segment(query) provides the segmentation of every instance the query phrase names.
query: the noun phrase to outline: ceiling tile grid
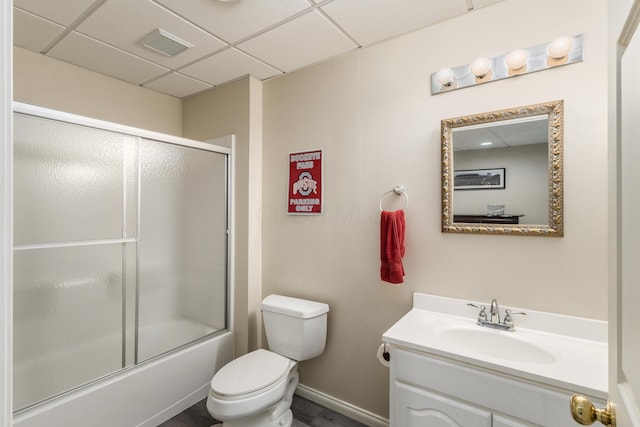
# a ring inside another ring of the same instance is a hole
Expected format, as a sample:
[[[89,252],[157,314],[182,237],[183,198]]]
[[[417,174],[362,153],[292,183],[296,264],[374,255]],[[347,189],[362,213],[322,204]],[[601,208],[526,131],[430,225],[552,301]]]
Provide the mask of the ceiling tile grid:
[[[262,80],[281,74],[279,70],[259,61],[239,50],[234,48],[230,48],[220,53],[204,59],[182,69],[182,73],[209,83],[215,85],[219,85],[246,75],[251,75]]]
[[[186,63],[194,61],[214,51],[224,48],[226,44],[189,22],[177,16],[153,2],[148,0],[109,0],[76,28],[79,32],[171,69],[178,69]],[[139,42],[156,28],[165,30],[177,37],[194,45],[193,47],[173,57],[166,56],[145,47]],[[119,23],[115,29],[113,22]]]
[[[14,8],[13,16],[14,22],[14,45],[33,51],[39,52],[44,49],[65,30],[65,27],[42,18],[29,12],[20,9]]]
[[[467,13],[469,3],[477,9],[504,0],[237,0],[233,2],[218,0],[14,0],[14,45],[176,97],[183,98],[248,75],[263,80],[294,71],[339,55]],[[161,29],[194,46],[172,57],[163,55],[144,46],[140,41],[156,29]]]
[[[50,50],[49,55],[55,58],[95,71],[127,81],[137,85],[171,71],[159,65],[136,56],[122,50],[115,49],[108,45],[76,32],[72,32]]]
[[[54,1],[32,0],[13,0],[14,6],[25,10],[59,24],[67,26],[71,24],[94,3],[95,0],[72,0]]]
[[[326,18],[313,9],[308,13],[238,45],[239,48],[286,72],[300,68],[343,53],[358,47],[335,27]]]
[[[181,16],[186,17],[197,25],[229,43],[233,44],[250,36],[261,32],[309,8],[309,3],[305,0],[279,0],[275,1],[255,0],[244,0],[236,2],[226,2],[207,0],[154,0],[158,3],[166,7]]]
[[[436,1],[414,0],[396,0],[392,2],[384,0],[344,0],[342,1],[333,1],[322,8],[334,21],[363,45],[368,45],[422,28],[453,17],[461,15],[468,11],[465,1]]]
[[[192,94],[213,88],[214,86],[178,73],[174,72],[155,79],[144,86],[150,89],[170,95],[179,98],[183,98]]]

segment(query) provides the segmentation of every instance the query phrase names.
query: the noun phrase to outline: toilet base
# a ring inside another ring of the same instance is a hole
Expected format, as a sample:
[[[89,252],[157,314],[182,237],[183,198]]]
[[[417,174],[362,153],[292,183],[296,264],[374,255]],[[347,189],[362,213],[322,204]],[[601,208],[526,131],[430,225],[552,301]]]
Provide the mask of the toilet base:
[[[287,380],[286,390],[282,400],[268,409],[253,416],[237,418],[225,421],[221,424],[217,424],[211,427],[291,427],[293,423],[293,414],[291,408],[294,393],[299,381],[299,376],[296,365],[292,369]],[[212,412],[207,404],[207,408],[213,417],[217,416]]]
[[[290,409],[277,418],[272,420],[271,411],[251,417],[225,421],[221,424],[216,424],[210,427],[291,427],[293,423],[293,415]]]

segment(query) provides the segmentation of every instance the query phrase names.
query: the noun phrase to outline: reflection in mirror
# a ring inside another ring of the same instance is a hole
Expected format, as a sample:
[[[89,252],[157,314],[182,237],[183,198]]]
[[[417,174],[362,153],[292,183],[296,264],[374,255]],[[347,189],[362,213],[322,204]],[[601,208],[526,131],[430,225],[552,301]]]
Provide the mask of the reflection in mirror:
[[[563,192],[562,188],[563,170],[563,101],[545,103],[474,115],[442,120],[442,232],[547,236],[561,237],[563,233]]]

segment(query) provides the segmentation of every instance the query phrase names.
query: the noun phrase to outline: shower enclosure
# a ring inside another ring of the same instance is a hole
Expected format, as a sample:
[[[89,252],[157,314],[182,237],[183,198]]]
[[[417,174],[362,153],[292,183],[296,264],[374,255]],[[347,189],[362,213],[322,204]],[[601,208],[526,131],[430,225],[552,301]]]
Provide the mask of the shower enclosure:
[[[228,327],[230,149],[72,116],[18,104],[14,117],[14,409],[19,411],[115,373],[126,371],[166,353],[224,332]]]

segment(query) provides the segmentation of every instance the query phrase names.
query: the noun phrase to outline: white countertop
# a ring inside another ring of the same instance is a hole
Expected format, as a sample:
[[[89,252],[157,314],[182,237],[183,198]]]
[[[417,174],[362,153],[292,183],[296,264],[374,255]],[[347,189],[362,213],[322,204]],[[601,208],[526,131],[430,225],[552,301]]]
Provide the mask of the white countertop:
[[[469,301],[481,306],[490,304],[415,293],[414,298],[414,307],[383,335],[383,340],[388,343],[448,358],[506,374],[592,396],[606,399],[608,386],[608,367],[607,322],[509,307],[499,307],[502,317],[505,308],[511,308],[513,312],[526,311],[528,316],[514,316],[515,332],[493,330],[476,324],[478,309],[466,305]],[[500,357],[500,348],[488,352],[473,346],[454,345],[447,339],[443,339],[443,330],[481,328],[481,333],[496,334],[513,334],[506,337],[525,341],[552,355],[553,362],[533,362]]]

